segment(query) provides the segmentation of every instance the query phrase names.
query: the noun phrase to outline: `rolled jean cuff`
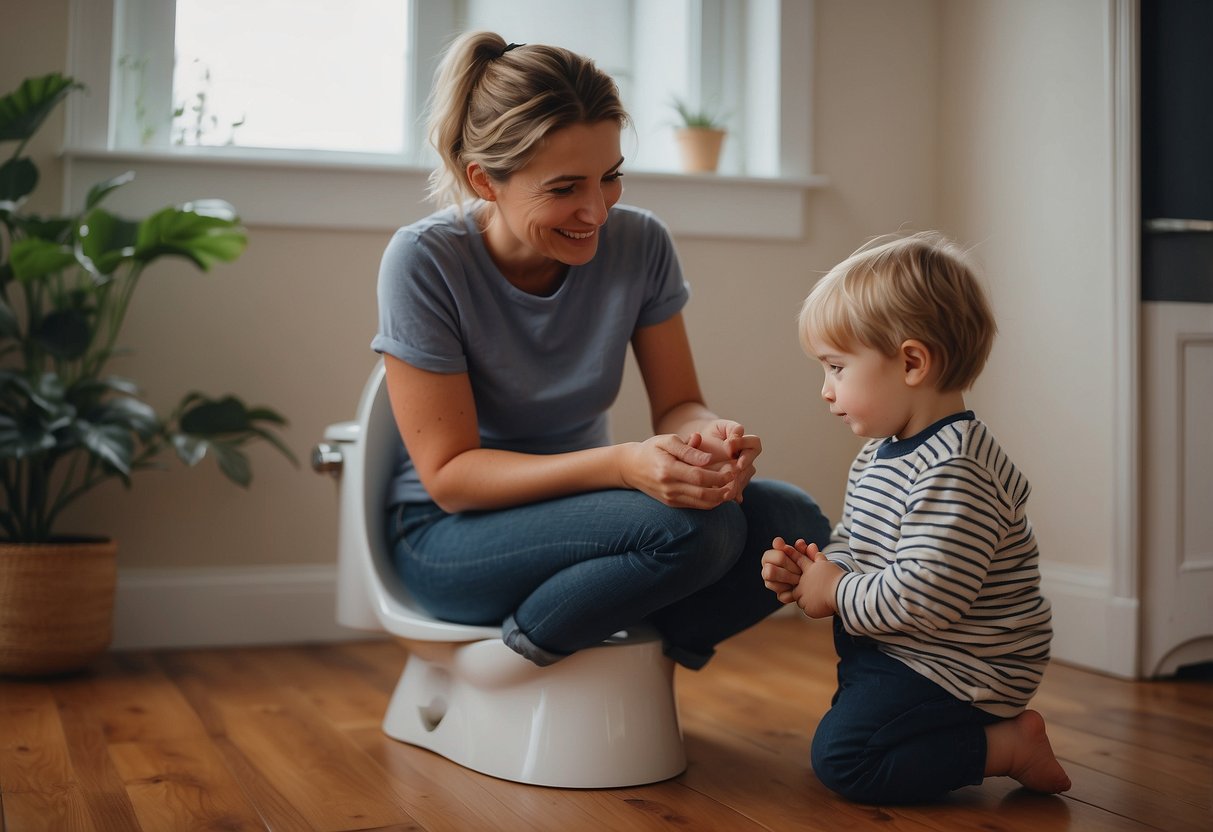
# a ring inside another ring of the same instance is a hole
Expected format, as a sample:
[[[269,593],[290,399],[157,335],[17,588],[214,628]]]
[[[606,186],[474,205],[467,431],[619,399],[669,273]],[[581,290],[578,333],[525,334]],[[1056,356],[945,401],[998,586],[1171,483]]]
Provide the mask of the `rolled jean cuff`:
[[[502,639],[508,647],[540,667],[545,667],[563,659],[568,655],[547,650],[533,643],[520,629],[513,615],[509,615],[502,624]]]
[[[664,654],[677,663],[691,670],[699,670],[705,666],[715,653],[715,649],[710,649],[705,653],[697,652],[678,646],[667,641],[664,646]]]

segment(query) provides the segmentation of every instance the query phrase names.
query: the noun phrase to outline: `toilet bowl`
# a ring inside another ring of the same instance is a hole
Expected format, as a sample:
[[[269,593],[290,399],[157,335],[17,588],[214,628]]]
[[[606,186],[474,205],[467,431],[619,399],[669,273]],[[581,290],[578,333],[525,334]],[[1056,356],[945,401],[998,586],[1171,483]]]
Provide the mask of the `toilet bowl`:
[[[578,788],[622,787],[667,780],[687,767],[674,694],[673,662],[663,654],[660,636],[646,625],[631,628],[548,667],[538,667],[503,644],[500,627],[469,626],[436,620],[417,605],[393,568],[386,536],[385,499],[400,441],[391,411],[381,362],[368,378],[354,421],[330,425],[312,457],[315,470],[335,474],[339,484],[337,623],[356,629],[388,632],[404,645],[409,655],[384,717],[383,731],[391,737],[430,750],[468,768],[508,780],[538,785]]]

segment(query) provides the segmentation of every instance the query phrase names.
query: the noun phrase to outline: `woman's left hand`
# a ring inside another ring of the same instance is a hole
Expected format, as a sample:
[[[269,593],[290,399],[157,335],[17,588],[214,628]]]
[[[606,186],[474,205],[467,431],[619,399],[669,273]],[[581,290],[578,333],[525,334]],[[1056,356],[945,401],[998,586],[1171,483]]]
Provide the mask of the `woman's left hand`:
[[[756,472],[755,461],[763,449],[761,440],[757,435],[745,433],[743,425],[730,420],[718,419],[701,431],[691,435],[687,442],[690,446],[704,450],[711,454],[712,459],[709,465],[718,469],[731,468],[736,472],[734,501],[741,503],[745,488]]]

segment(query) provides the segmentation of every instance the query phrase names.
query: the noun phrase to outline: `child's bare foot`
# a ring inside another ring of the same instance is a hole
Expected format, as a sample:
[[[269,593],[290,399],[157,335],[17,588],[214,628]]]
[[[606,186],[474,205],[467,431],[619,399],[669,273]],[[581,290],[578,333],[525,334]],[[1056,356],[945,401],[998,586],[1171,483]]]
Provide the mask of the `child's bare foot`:
[[[1045,793],[1063,792],[1071,788],[1071,781],[1054,754],[1047,736],[1043,718],[1037,711],[1027,710],[1014,718],[988,727],[987,775],[1004,775],[1012,777],[1026,788]]]

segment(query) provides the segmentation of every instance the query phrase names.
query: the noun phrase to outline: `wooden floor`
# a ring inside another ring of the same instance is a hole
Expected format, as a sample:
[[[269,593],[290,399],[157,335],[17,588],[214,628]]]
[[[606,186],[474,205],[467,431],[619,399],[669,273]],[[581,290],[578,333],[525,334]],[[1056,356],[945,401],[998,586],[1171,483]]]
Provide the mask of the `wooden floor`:
[[[1060,798],[1028,793],[999,777],[926,807],[881,808],[846,803],[823,789],[807,764],[810,736],[832,693],[833,659],[827,624],[781,614],[727,643],[706,671],[677,673],[677,687],[690,766],[681,776],[661,784],[617,790],[562,790],[516,785],[465,770],[431,753],[387,739],[378,727],[405,653],[387,640],[320,646],[113,654],[85,675],[49,682],[0,681],[0,832],[92,830],[492,830],[913,830],[1213,830],[1213,680],[1128,683],[1054,663],[1034,704],[1047,718],[1054,747],[1075,784]]]

